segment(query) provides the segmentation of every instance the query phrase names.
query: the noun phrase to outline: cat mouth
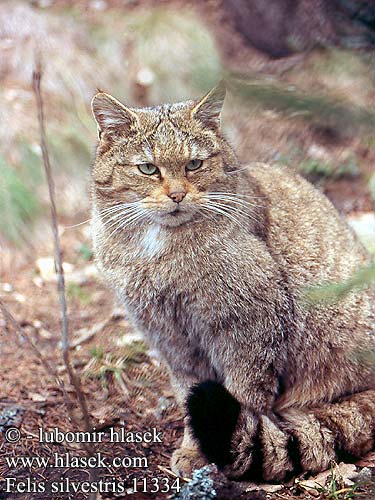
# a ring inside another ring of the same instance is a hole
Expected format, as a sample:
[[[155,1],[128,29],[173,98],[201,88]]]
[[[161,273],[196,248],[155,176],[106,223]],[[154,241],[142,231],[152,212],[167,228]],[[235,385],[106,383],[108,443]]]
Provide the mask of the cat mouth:
[[[174,217],[178,216],[181,212],[181,210],[177,207],[176,209],[171,212],[170,211],[167,215],[173,216]]]

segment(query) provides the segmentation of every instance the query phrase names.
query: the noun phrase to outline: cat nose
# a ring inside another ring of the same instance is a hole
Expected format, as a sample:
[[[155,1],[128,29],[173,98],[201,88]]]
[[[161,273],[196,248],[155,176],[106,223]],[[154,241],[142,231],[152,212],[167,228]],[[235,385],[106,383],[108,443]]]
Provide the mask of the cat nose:
[[[174,191],[176,192],[169,193],[168,196],[176,203],[180,203],[184,198],[186,196],[186,192],[184,191]]]

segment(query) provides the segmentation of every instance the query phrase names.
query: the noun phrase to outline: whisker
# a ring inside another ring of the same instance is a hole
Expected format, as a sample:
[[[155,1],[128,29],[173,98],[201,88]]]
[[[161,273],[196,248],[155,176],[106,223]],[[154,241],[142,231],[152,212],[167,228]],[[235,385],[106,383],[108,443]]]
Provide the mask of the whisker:
[[[132,204],[128,207],[127,204],[121,204],[114,207],[116,208],[111,207],[100,213],[101,218],[103,223],[106,224],[112,220],[124,214],[130,214],[136,211],[140,208],[138,205]],[[105,220],[109,217],[111,217],[107,220]]]
[[[119,213],[114,215],[108,220],[107,221],[103,220],[103,224],[107,230],[108,230],[123,220],[128,220],[125,218],[130,217],[128,218],[132,217],[137,214],[140,213],[140,209],[134,209],[134,210],[127,212],[123,211]],[[120,221],[118,220],[116,219],[120,219]]]
[[[231,195],[242,198],[250,199],[254,199],[266,198],[266,196],[258,196],[248,195],[240,193],[234,192],[215,191],[213,192],[209,192],[206,194],[221,195]]]
[[[247,217],[254,221],[254,222],[258,222],[257,220],[252,213],[250,213],[246,210],[247,208],[246,206],[242,206],[243,210],[235,206],[229,205],[225,203],[222,202],[222,199],[215,201],[209,202],[213,205],[218,206],[222,209],[238,215],[243,217]],[[227,200],[229,204],[230,203],[236,203],[240,205],[241,205],[242,200]]]
[[[254,204],[242,199],[238,199],[236,196],[230,195],[222,195],[224,196],[209,193],[208,196],[209,199],[224,200],[232,201],[235,203],[244,205],[248,205],[249,207],[258,208],[266,208],[262,205],[258,205]]]
[[[126,208],[136,206],[139,204],[139,200],[138,200],[134,202],[125,203],[121,203],[113,205],[102,210],[98,210],[99,215],[100,214],[104,214],[110,212],[119,210],[123,208]]]
[[[231,214],[225,211],[225,210],[215,206],[212,206],[211,204],[209,205],[201,205],[205,208],[212,211],[224,216],[231,220],[240,227],[242,228],[243,226],[239,220]]]
[[[249,167],[247,166],[236,170],[227,172],[227,175],[234,175],[238,173],[249,169]]]
[[[211,202],[213,206],[218,206],[221,208],[226,209],[230,212],[236,213],[239,215],[241,215],[247,217],[252,218],[250,213],[244,211],[236,207],[223,203]]]
[[[199,209],[199,213],[205,217],[207,219],[212,222],[216,223],[216,221],[212,216],[211,218],[210,214],[206,214],[204,211]],[[224,239],[225,243],[224,242],[224,246],[228,246],[230,248],[235,252],[237,252],[237,251],[234,246],[231,245],[227,239]],[[222,243],[222,242],[223,241],[219,242]]]
[[[124,229],[133,225],[140,220],[147,217],[145,216],[148,215],[144,212],[140,213],[135,214],[129,218],[122,221],[122,223],[118,226],[117,230]],[[115,231],[116,233],[116,228]]]
[[[77,227],[87,223],[91,221],[93,219],[91,218],[89,219],[88,219],[79,223],[73,225],[67,226],[63,226],[63,229],[68,229]]]
[[[147,212],[143,211],[143,212],[136,213],[132,215],[128,218],[118,221],[119,223],[115,229],[109,234],[104,243],[105,244],[118,232],[122,229],[125,229],[128,225],[128,227],[138,221],[144,218],[148,215]]]

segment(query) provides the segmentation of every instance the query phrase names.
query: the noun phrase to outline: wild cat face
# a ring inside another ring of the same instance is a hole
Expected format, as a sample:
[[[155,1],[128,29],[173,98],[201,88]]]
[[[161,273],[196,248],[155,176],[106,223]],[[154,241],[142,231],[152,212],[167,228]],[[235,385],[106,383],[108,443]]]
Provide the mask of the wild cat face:
[[[194,218],[197,214],[208,210],[208,203],[215,203],[216,193],[228,191],[228,167],[225,160],[225,143],[220,134],[220,113],[225,95],[225,87],[220,84],[200,100],[148,108],[128,108],[106,93],[97,93],[92,102],[93,113],[98,125],[100,142],[97,151],[97,156],[93,172],[94,188],[96,199],[102,213],[113,219],[116,225],[116,218],[124,221],[123,228],[132,222],[149,221],[168,226],[178,226]]]

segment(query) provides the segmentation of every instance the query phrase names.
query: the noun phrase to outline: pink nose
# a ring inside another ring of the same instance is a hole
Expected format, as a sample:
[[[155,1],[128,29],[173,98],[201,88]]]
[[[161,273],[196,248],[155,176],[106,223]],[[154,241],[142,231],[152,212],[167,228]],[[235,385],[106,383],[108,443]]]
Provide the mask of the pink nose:
[[[168,194],[168,195],[175,203],[179,203],[183,200],[186,195],[186,192],[182,191],[174,192]]]

